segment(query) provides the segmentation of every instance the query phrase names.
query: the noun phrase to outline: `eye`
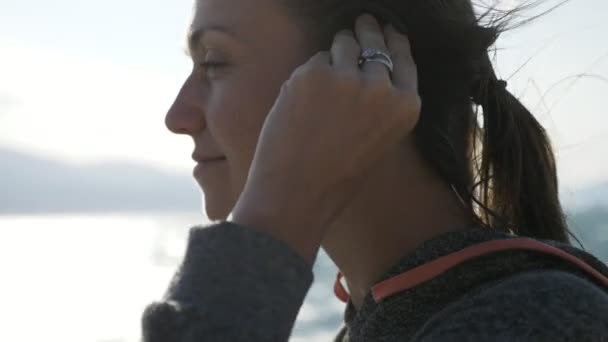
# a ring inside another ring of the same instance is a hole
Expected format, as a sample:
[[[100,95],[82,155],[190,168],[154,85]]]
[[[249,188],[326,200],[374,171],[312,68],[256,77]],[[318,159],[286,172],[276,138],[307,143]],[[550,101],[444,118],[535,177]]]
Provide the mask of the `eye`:
[[[205,62],[201,63],[198,65],[205,71],[213,71],[225,66],[226,63],[210,61]]]

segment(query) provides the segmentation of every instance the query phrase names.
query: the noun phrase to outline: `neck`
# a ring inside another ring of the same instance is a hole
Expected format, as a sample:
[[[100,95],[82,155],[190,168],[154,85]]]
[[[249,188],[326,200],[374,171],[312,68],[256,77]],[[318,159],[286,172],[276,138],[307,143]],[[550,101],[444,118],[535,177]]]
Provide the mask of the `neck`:
[[[363,184],[357,196],[332,225],[323,241],[323,248],[343,274],[348,286],[351,300],[358,309],[364,297],[384,273],[424,242],[443,233],[464,228],[472,222],[471,217],[448,185],[439,178],[422,159],[412,146],[400,148],[380,163]]]

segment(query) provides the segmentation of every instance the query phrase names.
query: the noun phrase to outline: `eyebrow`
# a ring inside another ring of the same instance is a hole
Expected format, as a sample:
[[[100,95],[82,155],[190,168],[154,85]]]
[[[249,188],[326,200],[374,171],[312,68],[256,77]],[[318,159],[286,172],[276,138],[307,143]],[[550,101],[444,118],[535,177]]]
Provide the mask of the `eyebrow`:
[[[224,26],[218,25],[211,25],[207,26],[202,26],[192,30],[188,33],[187,38],[187,47],[186,54],[191,55],[193,51],[197,46],[206,33],[213,31],[222,33],[231,37],[236,40],[241,41],[242,39],[232,30]]]

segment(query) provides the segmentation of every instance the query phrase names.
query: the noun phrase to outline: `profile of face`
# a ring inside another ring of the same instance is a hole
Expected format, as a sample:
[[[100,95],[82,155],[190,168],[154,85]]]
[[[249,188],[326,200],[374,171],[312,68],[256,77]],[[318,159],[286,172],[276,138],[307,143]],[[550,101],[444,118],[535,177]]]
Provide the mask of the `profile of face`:
[[[191,135],[195,146],[192,157],[197,163],[193,175],[204,192],[206,215],[212,220],[221,220],[226,218],[232,210],[245,184],[260,132],[267,114],[273,105],[282,85],[289,77],[294,69],[305,62],[314,54],[303,30],[281,5],[279,0],[197,0],[188,38],[193,67],[166,116],[166,125],[173,133]]]

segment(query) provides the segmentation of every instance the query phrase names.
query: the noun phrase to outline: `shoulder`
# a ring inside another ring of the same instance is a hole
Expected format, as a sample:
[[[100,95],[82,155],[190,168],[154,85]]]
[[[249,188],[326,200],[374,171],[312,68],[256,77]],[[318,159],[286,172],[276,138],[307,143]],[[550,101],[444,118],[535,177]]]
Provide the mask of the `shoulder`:
[[[514,275],[484,288],[471,292],[430,319],[416,336],[415,341],[474,341],[481,340],[504,341],[527,341],[550,340],[554,342],[563,341],[593,341],[608,340],[608,293],[587,280],[570,273],[554,270],[542,270]]]

